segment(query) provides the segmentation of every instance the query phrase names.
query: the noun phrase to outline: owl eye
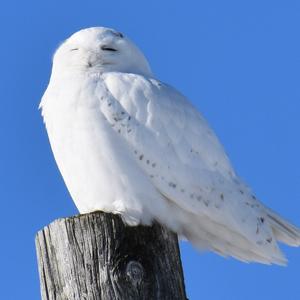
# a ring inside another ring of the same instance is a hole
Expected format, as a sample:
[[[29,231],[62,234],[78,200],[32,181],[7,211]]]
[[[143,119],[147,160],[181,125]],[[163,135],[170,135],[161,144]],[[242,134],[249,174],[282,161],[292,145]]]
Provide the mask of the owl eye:
[[[75,51],[80,49],[78,48],[74,48],[70,49],[70,51]]]
[[[117,51],[117,50],[109,46],[103,45],[102,47],[101,45],[101,50],[106,51],[110,51],[114,52]]]

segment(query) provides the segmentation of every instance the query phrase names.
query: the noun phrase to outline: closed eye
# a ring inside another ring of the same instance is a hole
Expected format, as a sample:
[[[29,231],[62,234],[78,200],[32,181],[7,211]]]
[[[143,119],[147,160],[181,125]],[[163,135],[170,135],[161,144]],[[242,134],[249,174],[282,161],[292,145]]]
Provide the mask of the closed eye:
[[[117,51],[117,50],[111,47],[104,45],[102,47],[101,45],[101,50],[108,51],[112,51],[113,52]]]

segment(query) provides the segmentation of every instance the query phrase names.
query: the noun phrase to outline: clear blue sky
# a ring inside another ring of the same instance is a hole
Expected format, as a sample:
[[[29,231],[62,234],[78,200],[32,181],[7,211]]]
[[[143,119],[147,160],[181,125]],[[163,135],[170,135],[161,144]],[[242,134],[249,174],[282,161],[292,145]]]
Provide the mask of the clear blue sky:
[[[41,228],[57,218],[77,214],[52,157],[44,127],[37,106],[49,79],[52,53],[62,40],[81,28],[98,25],[113,27],[123,32],[138,44],[148,58],[157,77],[180,89],[202,111],[222,141],[237,171],[252,187],[263,201],[300,226],[300,134],[300,1],[266,1],[262,0],[242,1],[136,1],[78,1],[38,0],[17,1],[11,0],[0,3],[1,60],[0,81],[0,142],[0,185],[1,207],[0,230],[1,243],[0,252],[0,264],[1,300],[31,300],[40,299],[38,277],[33,236]],[[300,249],[283,247],[290,261],[287,268],[243,264],[232,259],[224,259],[213,254],[196,252],[188,243],[182,243],[181,248],[188,297],[192,300],[245,300],[276,299],[293,300],[300,299]]]

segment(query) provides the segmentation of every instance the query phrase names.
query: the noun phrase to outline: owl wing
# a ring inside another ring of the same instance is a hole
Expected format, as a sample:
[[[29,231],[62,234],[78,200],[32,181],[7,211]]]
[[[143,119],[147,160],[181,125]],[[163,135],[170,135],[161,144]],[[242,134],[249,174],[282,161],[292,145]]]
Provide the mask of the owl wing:
[[[281,263],[285,261],[277,245],[271,226],[266,222],[267,218],[263,205],[252,195],[250,190],[236,175],[221,144],[202,116],[188,101],[185,97],[171,87],[156,80],[134,74],[118,73],[105,73],[99,91],[105,86],[106,95],[99,97],[100,109],[108,122],[119,136],[127,145],[127,151],[131,152],[140,167],[158,191],[167,200],[177,213],[177,217],[183,225],[182,233],[195,244],[201,247],[209,248],[223,255],[231,255],[246,261],[253,260],[268,263],[272,262]]]

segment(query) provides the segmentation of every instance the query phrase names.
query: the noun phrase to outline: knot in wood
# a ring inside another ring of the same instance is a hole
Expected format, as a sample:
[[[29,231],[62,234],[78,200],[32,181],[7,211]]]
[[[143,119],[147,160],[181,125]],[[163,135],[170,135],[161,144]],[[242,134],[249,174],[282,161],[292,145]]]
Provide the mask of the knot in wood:
[[[127,276],[135,287],[139,286],[140,285],[142,280],[143,280],[144,275],[144,271],[143,267],[139,262],[135,261],[131,261],[127,264],[126,269],[126,274]]]

